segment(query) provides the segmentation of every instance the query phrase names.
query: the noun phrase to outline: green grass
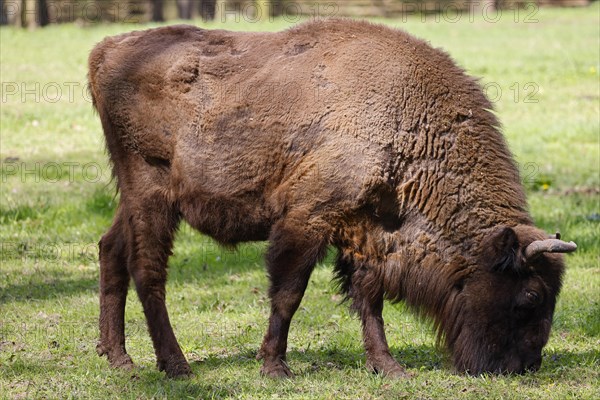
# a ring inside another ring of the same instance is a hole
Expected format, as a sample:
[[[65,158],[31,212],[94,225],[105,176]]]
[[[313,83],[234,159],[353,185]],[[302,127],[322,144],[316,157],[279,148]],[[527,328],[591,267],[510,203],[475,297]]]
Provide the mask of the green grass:
[[[0,191],[0,398],[227,398],[507,398],[592,399],[600,397],[600,322],[599,85],[599,4],[587,9],[542,9],[535,16],[537,23],[514,22],[512,14],[492,23],[463,16],[458,23],[418,19],[379,21],[403,28],[450,52],[459,63],[491,89],[502,90],[495,104],[510,145],[521,167],[532,213],[538,225],[549,231],[560,229],[566,239],[578,242],[579,250],[568,258],[568,269],[541,371],[523,376],[466,376],[453,374],[428,325],[407,312],[403,305],[387,305],[384,314],[392,352],[416,377],[397,382],[372,375],[365,370],[359,323],[340,302],[331,282],[330,259],[317,267],[305,298],[292,324],[288,360],[297,377],[290,381],[276,381],[259,377],[260,363],[254,360],[268,317],[267,281],[262,258],[263,244],[243,245],[237,253],[224,250],[184,225],[179,233],[170,266],[168,305],[175,331],[196,376],[188,380],[169,380],[156,370],[153,351],[139,302],[132,290],[127,307],[126,324],[129,351],[138,367],[133,373],[113,370],[95,354],[98,310],[98,267],[96,242],[110,224],[115,202],[99,123],[85,92],[87,53],[103,36],[140,28],[134,25],[54,26],[31,32],[9,28],[0,28],[0,72],[2,84],[0,119],[1,186]],[[272,23],[223,25],[230,30],[277,30],[289,25],[284,19]]]

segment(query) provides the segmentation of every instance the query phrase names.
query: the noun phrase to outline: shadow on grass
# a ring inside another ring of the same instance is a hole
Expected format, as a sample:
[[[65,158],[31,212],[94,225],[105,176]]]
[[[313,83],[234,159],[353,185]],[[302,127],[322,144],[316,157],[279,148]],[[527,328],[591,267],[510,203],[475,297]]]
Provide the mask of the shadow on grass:
[[[301,351],[296,350],[288,351],[287,360],[290,367],[297,377],[305,376],[316,372],[345,370],[366,371],[365,362],[365,355],[362,348],[358,347],[354,349],[325,349]],[[466,377],[467,375],[454,371],[446,353],[434,346],[426,345],[409,345],[401,348],[392,348],[392,355],[402,366],[412,371],[430,372],[435,371],[445,371],[450,374]],[[548,375],[555,375],[575,367],[600,367],[600,348],[583,352],[561,351],[553,351],[544,354],[541,374]],[[192,369],[195,374],[200,376],[204,373],[209,373],[216,369],[233,367],[243,369],[254,368],[258,370],[262,362],[255,359],[256,350],[241,349],[239,353],[227,356],[209,356],[201,360],[191,361]],[[536,377],[536,372],[518,376],[527,377]]]
[[[158,381],[155,371],[144,376],[140,375],[140,389],[145,390],[149,396],[156,392],[156,384],[160,384],[165,393],[170,397],[178,397],[187,395],[204,396],[210,395],[219,398],[226,397],[255,390],[257,386],[268,386],[271,382],[279,386],[281,381],[260,377],[259,372],[261,362],[255,360],[253,351],[243,350],[239,353],[228,356],[210,356],[202,360],[191,363],[194,376],[188,379],[170,380],[159,374],[163,379]],[[292,351],[288,353],[289,365],[298,380],[321,374],[326,379],[327,375],[340,372],[344,374],[355,373],[368,375],[364,365],[364,355],[362,350],[337,350],[333,355],[329,350]],[[598,362],[598,351],[578,352],[565,351],[554,354],[555,360],[538,373],[519,375],[503,376],[499,378],[516,379],[525,384],[533,381],[537,386],[542,381],[552,382],[559,377],[564,380],[577,379],[577,374],[570,375],[576,365],[587,365]],[[461,378],[470,379],[474,378],[463,374],[456,374],[450,367],[438,365],[443,357],[437,355],[431,358],[431,353],[436,351],[432,346],[409,346],[400,350],[400,354],[414,354],[409,361],[399,359],[400,363],[409,369],[416,379],[421,374],[441,371]],[[205,379],[222,383],[212,385],[201,384]],[[402,382],[393,379],[389,379],[389,383]],[[560,359],[566,360],[566,364],[561,364]],[[254,374],[256,378],[248,377],[248,374]],[[221,380],[218,376],[227,377]]]
[[[183,224],[182,232],[178,233],[172,255],[169,260],[169,282],[182,283],[187,283],[191,281],[200,281],[204,282],[237,274],[258,272],[266,277],[265,256],[269,242],[253,242],[241,243],[234,249],[221,246],[209,237],[195,231]],[[325,257],[316,267],[325,266],[328,270],[333,271],[337,251],[334,247],[330,246]],[[333,288],[336,283],[332,283]]]
[[[578,368],[595,368],[596,370],[600,369],[600,349],[595,349],[586,352],[556,351],[545,351],[544,353],[541,372],[548,374],[556,374],[566,370]]]
[[[26,280],[16,283],[10,283],[3,287],[0,293],[0,304],[11,302],[34,300],[42,300],[63,298],[65,296],[74,296],[84,292],[93,293],[97,293],[98,289],[98,280],[96,277],[82,278],[72,278],[70,274],[57,271],[51,273],[45,272],[41,281],[39,276],[32,275]]]
[[[153,367],[137,367],[132,371],[127,371],[111,369],[106,362],[97,363],[93,361],[91,366],[88,358],[96,356],[85,354],[81,361],[69,367],[62,366],[53,359],[41,363],[20,358],[3,366],[6,376],[14,381],[18,392],[34,398],[48,396],[53,397],[59,393],[77,389],[74,378],[86,373],[86,386],[91,390],[96,390],[98,395],[115,390],[122,396],[157,398],[229,398],[259,390],[279,390],[282,381],[259,377],[260,362],[254,359],[255,350],[241,347],[238,353],[225,356],[210,355],[204,359],[190,362],[194,375],[188,378],[170,379]],[[328,378],[329,374],[348,374],[368,376],[365,368],[363,350],[358,348],[352,349],[289,351],[288,356],[289,364],[298,379],[339,379],[335,377]],[[600,355],[598,350],[583,352],[558,351],[546,355],[542,369],[537,373],[504,377],[508,379],[516,379],[523,384],[538,386],[544,382],[553,383],[558,377],[565,383],[580,379],[578,369],[598,366]],[[438,352],[433,346],[408,346],[393,352],[408,358],[398,360],[418,379],[419,375],[442,371],[460,378],[473,379],[467,375],[455,374],[450,368],[437,366],[442,357],[435,354],[433,364],[431,354]],[[398,381],[389,378],[389,384],[406,382],[410,384],[410,379]]]
[[[354,348],[327,348],[311,350],[292,350],[287,352],[287,361],[290,368],[294,373],[296,377],[302,377],[319,372],[352,371],[361,372],[366,371],[364,350],[358,346]],[[257,373],[263,361],[256,361],[256,349],[242,348],[238,353],[225,356],[211,355],[200,360],[191,360],[192,371],[198,376],[222,368],[256,369]],[[392,353],[396,360],[405,368],[430,371],[442,369],[446,366],[444,362],[444,354],[431,345],[411,345],[400,349],[392,349]]]
[[[589,337],[600,337],[600,304],[596,301],[591,300],[588,302],[577,305],[576,311],[572,309],[565,311],[561,311],[561,314],[556,318],[555,327],[561,331],[572,332],[577,332]],[[576,317],[567,314],[577,312]]]
[[[137,368],[131,372],[111,369],[106,365],[106,371],[91,374],[77,367],[66,367],[58,365],[54,362],[42,363],[35,363],[20,359],[6,366],[8,377],[14,375],[8,394],[12,394],[16,398],[47,398],[68,397],[68,393],[73,394],[81,390],[81,382],[76,380],[79,374],[86,374],[85,386],[99,398],[106,397],[110,392],[111,397],[122,398],[128,394],[135,398],[229,398],[237,392],[231,385],[205,384],[199,379],[168,379],[161,373]]]

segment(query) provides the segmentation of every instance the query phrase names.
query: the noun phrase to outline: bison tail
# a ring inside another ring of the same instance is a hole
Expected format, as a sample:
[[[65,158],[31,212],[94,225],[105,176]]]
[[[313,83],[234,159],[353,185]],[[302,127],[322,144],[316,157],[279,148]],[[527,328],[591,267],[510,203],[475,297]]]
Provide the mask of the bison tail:
[[[111,183],[114,179],[116,183],[116,190],[119,191],[119,182],[115,166],[115,152],[117,147],[117,143],[113,143],[116,139],[116,128],[111,120],[105,97],[99,80],[101,68],[106,56],[107,48],[111,39],[107,38],[95,46],[90,55],[88,61],[88,91],[91,97],[93,106],[99,115],[105,138],[105,143],[106,149],[110,156],[111,172]]]
[[[106,38],[92,49],[88,59],[88,90],[91,96],[94,108],[100,112],[98,109],[98,101],[101,96],[101,93],[99,89],[98,75],[105,58],[108,45],[110,38]]]

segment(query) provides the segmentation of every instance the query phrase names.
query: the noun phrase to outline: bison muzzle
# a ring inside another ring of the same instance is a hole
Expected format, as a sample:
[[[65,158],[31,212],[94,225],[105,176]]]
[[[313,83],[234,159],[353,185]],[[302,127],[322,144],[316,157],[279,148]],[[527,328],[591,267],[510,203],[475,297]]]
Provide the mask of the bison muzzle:
[[[420,314],[430,317],[457,370],[475,374],[484,372],[511,373],[538,369],[548,336],[564,269],[562,253],[575,250],[575,244],[551,238],[532,225],[519,175],[491,107],[476,80],[467,76],[445,53],[401,31],[367,23],[347,20],[312,21],[279,33],[239,33],[186,26],[170,26],[106,38],[92,50],[89,60],[89,82],[94,104],[100,116],[120,198],[112,226],[100,241],[100,338],[97,349],[114,366],[129,367],[133,364],[125,349],[124,310],[130,277],[135,283],[156,353],[158,368],[171,376],[187,375],[191,371],[172,330],[165,304],[165,286],[174,233],[182,220],[223,244],[269,240],[266,261],[270,283],[271,313],[267,331],[257,357],[263,359],[262,374],[275,377],[292,375],[285,361],[289,324],[301,301],[314,266],[331,247],[337,251],[335,271],[339,286],[361,319],[367,367],[381,374],[403,376],[406,370],[390,355],[382,317],[383,300],[404,301]]]

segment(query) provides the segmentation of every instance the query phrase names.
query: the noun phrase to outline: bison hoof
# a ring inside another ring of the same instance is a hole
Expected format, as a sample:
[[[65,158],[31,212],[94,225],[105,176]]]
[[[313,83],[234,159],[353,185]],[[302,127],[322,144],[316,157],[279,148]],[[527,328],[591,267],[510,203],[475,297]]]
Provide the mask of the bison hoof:
[[[134,364],[132,360],[129,355],[125,352],[123,348],[118,348],[116,351],[108,349],[108,347],[99,343],[96,347],[97,354],[100,356],[106,355],[108,359],[110,366],[114,368],[118,368],[122,369],[129,370],[134,368]]]
[[[287,365],[284,360],[278,359],[279,360],[269,362],[265,361],[260,370],[260,375],[272,378],[293,378],[294,374],[291,371]]]
[[[183,378],[191,376],[192,374],[191,368],[185,359],[181,359],[173,357],[166,361],[158,361],[157,364],[159,371],[165,371],[166,375],[170,378]]]
[[[385,377],[396,379],[406,379],[414,377],[414,374],[407,372],[404,368],[400,367],[401,368],[390,370],[385,370],[382,372]]]
[[[109,358],[110,366],[114,368],[117,368],[126,370],[130,370],[134,368],[135,366],[132,360],[129,355],[125,354],[122,355],[116,358]]]
[[[394,360],[388,360],[390,361],[376,363],[374,362],[370,362],[367,364],[367,368],[374,373],[382,375],[389,378],[399,379],[403,379],[412,377],[413,375],[407,371]]]

